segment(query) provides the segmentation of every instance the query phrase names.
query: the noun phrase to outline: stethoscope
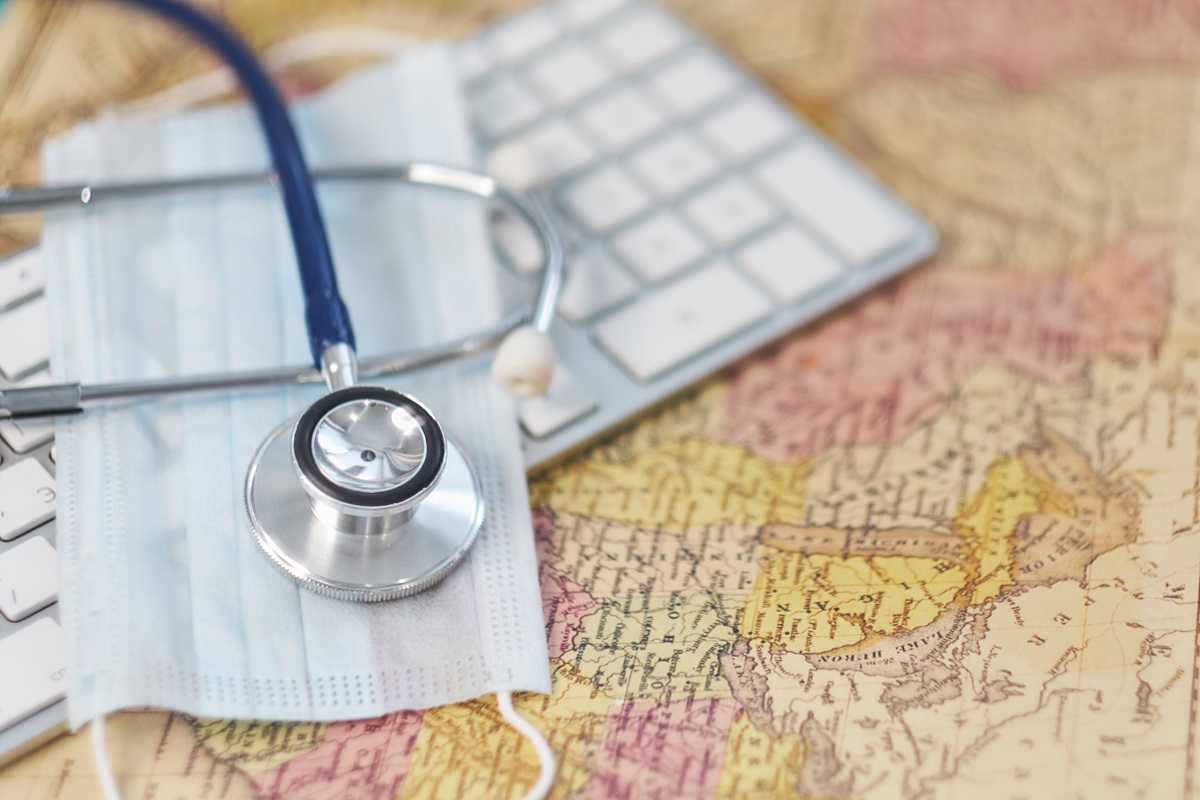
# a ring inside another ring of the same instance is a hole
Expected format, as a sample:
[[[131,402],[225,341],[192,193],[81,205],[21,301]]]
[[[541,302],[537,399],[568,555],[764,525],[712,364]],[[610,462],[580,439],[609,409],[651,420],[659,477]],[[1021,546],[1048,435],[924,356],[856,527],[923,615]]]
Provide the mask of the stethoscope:
[[[435,585],[463,559],[482,528],[485,510],[478,474],[463,449],[424,405],[405,392],[359,383],[364,378],[400,373],[497,348],[492,376],[517,397],[541,394],[549,384],[555,358],[547,335],[563,280],[564,246],[548,214],[538,202],[503,187],[493,178],[473,171],[427,163],[310,172],[282,100],[248,48],[205,14],[172,0],[120,0],[154,12],[182,26],[221,55],[241,81],[260,119],[273,165],[273,171],[152,182],[0,190],[0,213],[22,212],[172,191],[271,181],[279,187],[298,263],[313,366],[99,385],[66,384],[0,390],[0,419],[75,413],[96,405],[198,392],[324,381],[329,390],[302,414],[274,429],[252,458],[245,481],[245,503],[254,537],[268,558],[302,586],[331,597],[360,601],[382,601],[411,595]],[[530,308],[472,335],[426,348],[358,362],[349,311],[340,297],[325,228],[312,184],[315,177],[340,180],[390,180],[460,192],[498,203],[530,226],[541,242],[545,259]]]

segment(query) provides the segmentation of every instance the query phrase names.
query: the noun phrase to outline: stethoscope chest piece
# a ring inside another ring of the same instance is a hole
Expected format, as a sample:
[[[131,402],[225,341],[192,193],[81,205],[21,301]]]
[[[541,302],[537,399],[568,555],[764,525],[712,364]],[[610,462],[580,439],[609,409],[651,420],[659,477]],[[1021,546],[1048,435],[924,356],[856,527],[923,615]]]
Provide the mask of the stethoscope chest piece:
[[[482,526],[484,510],[478,479],[469,460],[424,406],[406,394],[381,387],[353,386],[324,395],[297,419],[278,427],[252,458],[246,481],[246,504],[256,540],[274,563],[303,586],[330,597],[361,601],[390,600],[420,592],[444,578],[465,555]]]

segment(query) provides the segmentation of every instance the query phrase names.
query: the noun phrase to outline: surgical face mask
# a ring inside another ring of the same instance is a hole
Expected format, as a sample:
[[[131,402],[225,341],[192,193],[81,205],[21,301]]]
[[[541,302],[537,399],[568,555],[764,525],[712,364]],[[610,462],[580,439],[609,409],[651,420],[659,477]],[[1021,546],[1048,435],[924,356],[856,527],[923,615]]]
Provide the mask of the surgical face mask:
[[[128,706],[161,706],[199,715],[304,720],[343,719],[459,701],[500,690],[549,691],[549,674],[525,481],[511,402],[491,384],[485,359],[383,382],[421,398],[470,455],[480,474],[486,508],[485,525],[470,556],[435,589],[400,601],[366,605],[328,599],[299,588],[268,561],[252,537],[242,497],[247,463],[264,436],[319,395],[317,386],[211,396],[92,411],[58,424],[59,541],[62,622],[66,640],[71,725]],[[126,203],[50,218],[44,232],[52,327],[52,369],[56,378],[93,382],[276,366],[306,361],[303,309],[293,259],[278,199],[265,186]],[[500,314],[483,208],[466,198],[400,186],[346,184],[320,188],[343,294],[354,317],[363,356],[463,335]],[[447,53],[435,49],[351,77],[295,110],[302,140],[313,164],[392,163],[413,158],[469,165],[471,147]],[[108,119],[81,127],[46,148],[43,167],[50,181],[206,174],[264,167],[268,160],[249,110],[230,106],[165,118]]]

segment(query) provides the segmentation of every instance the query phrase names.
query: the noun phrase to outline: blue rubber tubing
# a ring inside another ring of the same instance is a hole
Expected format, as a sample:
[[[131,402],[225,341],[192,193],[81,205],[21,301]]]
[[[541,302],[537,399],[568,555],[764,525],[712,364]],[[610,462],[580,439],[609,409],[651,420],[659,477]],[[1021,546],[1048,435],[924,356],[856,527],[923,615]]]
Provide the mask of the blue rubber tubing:
[[[312,180],[297,136],[282,99],[251,50],[232,32],[200,10],[172,0],[117,0],[151,12],[178,25],[218,54],[236,74],[255,109],[272,159],[294,246],[305,303],[305,316],[314,366],[320,368],[321,355],[332,345],[345,344],[354,349],[355,339],[348,311],[339,293],[328,239]]]

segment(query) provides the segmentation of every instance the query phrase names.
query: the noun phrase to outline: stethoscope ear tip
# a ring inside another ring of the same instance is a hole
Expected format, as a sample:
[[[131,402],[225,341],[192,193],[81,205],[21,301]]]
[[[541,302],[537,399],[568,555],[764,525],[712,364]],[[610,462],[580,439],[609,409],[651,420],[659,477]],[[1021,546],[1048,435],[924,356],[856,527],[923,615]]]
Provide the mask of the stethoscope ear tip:
[[[523,325],[512,330],[502,341],[493,360],[491,373],[494,381],[509,394],[522,399],[541,396],[548,390],[553,378],[556,362],[555,348],[549,336],[528,325]]]

